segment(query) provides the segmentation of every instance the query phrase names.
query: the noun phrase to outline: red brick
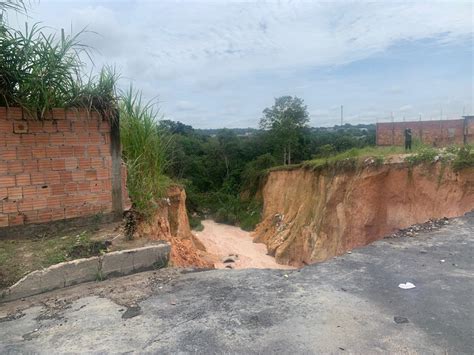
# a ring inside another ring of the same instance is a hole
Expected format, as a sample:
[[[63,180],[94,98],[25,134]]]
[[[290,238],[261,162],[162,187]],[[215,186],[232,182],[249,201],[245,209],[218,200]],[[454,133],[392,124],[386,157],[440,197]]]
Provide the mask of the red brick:
[[[64,159],[53,159],[52,162],[52,170],[55,171],[61,170],[65,170],[66,166],[65,161]]]
[[[49,144],[49,140],[50,138],[48,133],[36,133],[35,136],[35,144],[39,147],[43,147]]]
[[[44,134],[43,131],[43,126],[42,121],[30,121],[29,124],[29,131],[30,133],[41,134],[39,133]]]
[[[65,191],[65,187],[64,184],[58,184],[56,185],[52,185],[51,187],[52,191],[52,195],[55,196],[59,195],[63,195]]]
[[[63,133],[64,137],[66,143],[70,145],[74,145],[75,146],[80,144],[79,138],[77,134],[74,132],[75,133],[65,132],[67,133]]]
[[[76,171],[72,171],[72,177],[73,181],[81,181],[85,180],[85,172],[81,170],[74,170]]]
[[[3,187],[14,187],[15,185],[15,176],[0,176],[0,186]]]
[[[30,160],[26,161],[23,161],[23,171],[27,173],[33,173],[38,171],[38,161],[36,160]]]
[[[91,157],[100,157],[100,152],[99,147],[95,146],[90,146],[87,148],[88,156]]]
[[[89,135],[89,144],[98,145],[103,144],[104,142],[103,136],[100,133],[92,132]]]
[[[61,183],[66,184],[64,183],[71,182],[73,180],[72,177],[72,172],[68,171],[61,171],[60,174],[60,179]]]
[[[23,197],[25,200],[34,198],[36,196],[37,190],[36,186],[24,186],[22,189]]]
[[[46,156],[49,158],[59,158],[60,156],[60,148],[58,147],[53,147],[49,146],[47,147],[46,148]]]
[[[1,214],[0,212],[0,227],[7,227],[9,225],[8,220],[8,215],[6,214]]]
[[[32,158],[32,154],[31,149],[30,147],[19,146],[18,148],[17,146],[17,159],[23,160],[27,160]]]
[[[19,120],[23,119],[23,112],[21,108],[17,107],[10,107],[8,108],[7,109],[7,116],[8,120]]]
[[[21,161],[16,160],[12,160],[7,162],[8,169],[8,173],[11,174],[23,173],[23,165]]]
[[[13,123],[12,121],[8,121],[5,119],[0,117],[0,132],[5,132],[9,133],[13,132]]]
[[[0,150],[0,160],[16,160],[16,149],[11,149],[11,148],[9,149],[4,149]]]
[[[52,213],[51,209],[48,208],[44,209],[38,210],[38,221],[39,223],[43,223],[52,221]]]
[[[45,158],[46,156],[46,151],[45,147],[36,147],[32,148],[32,154],[33,158],[39,159],[41,158]]]
[[[47,199],[45,198],[40,198],[32,201],[33,203],[33,209],[36,210],[42,209],[47,207]]]
[[[51,195],[52,190],[49,185],[45,184],[37,187],[37,192],[36,197],[40,198],[41,197],[47,197]]]
[[[101,158],[91,158],[90,162],[91,168],[97,169],[99,168],[103,168],[104,166],[103,159]]]
[[[61,182],[61,177],[60,172],[54,171],[46,171],[44,174],[45,178],[45,182],[51,185],[56,184],[60,184]]]
[[[100,169],[96,169],[97,175],[97,179],[100,180],[108,179],[110,177],[109,173],[110,173],[108,169],[102,168]]]
[[[69,194],[73,194],[77,192],[77,183],[75,182],[69,182],[64,185],[64,191]]]
[[[38,211],[34,211],[33,210],[29,211],[23,211],[21,212],[24,217],[24,223],[38,223]]]
[[[60,108],[53,108],[51,111],[53,118],[53,119],[58,120],[64,120],[66,118],[65,111],[64,109]]]
[[[64,145],[65,143],[65,139],[63,134],[61,133],[51,133],[49,137],[49,144],[52,145]]]
[[[9,225],[11,226],[20,225],[24,224],[24,215],[20,214],[9,214]]]
[[[74,146],[74,157],[81,158],[85,156],[86,152],[86,148],[83,146]]]
[[[0,187],[0,201],[6,199],[8,196],[8,188],[4,187]],[[0,207],[0,211],[1,213],[1,209]]]
[[[40,172],[43,171],[47,171],[52,169],[52,159],[48,158],[44,159],[39,159],[38,162],[38,169]]]
[[[31,178],[31,184],[34,185],[40,185],[45,183],[46,181],[44,175],[44,173],[42,173],[34,171],[30,174]]]
[[[72,207],[66,207],[65,210],[65,218],[73,218],[81,216],[81,212],[79,208],[71,206]]]
[[[53,120],[51,121],[43,121],[43,131],[49,133],[54,133],[58,132],[57,121]]]
[[[20,145],[21,141],[21,136],[19,135],[12,135],[12,134],[4,137],[4,141],[7,147],[9,146],[11,147],[16,145]]]
[[[52,215],[52,220],[60,220],[65,218],[65,209],[63,208],[57,208],[59,209],[54,209],[51,211]]]
[[[13,213],[18,212],[18,205],[16,201],[13,201],[5,200],[2,202],[3,206],[3,213]]]
[[[91,167],[90,158],[78,158],[78,165],[79,169],[84,170],[90,169]]]
[[[21,201],[18,203],[18,207],[19,211],[24,212],[33,210],[34,204],[34,198],[30,199],[25,199]]]
[[[62,146],[60,149],[60,153],[61,157],[67,158],[75,156],[74,155],[74,148],[75,147],[67,145],[69,146]],[[67,141],[66,143],[68,143]]]
[[[57,122],[57,128],[59,132],[70,132],[71,130],[71,121],[66,120],[62,120]]]
[[[0,162],[0,175],[6,174],[8,170],[8,167],[7,162],[1,161]]]
[[[85,171],[85,179],[88,180],[97,180],[97,174],[96,170],[90,169]]]
[[[75,158],[66,158],[65,161],[65,169],[68,170],[76,170],[78,167],[78,160]]]
[[[86,181],[82,181],[84,182],[78,182],[77,185],[77,191],[80,193],[88,193],[90,190],[90,182]]]
[[[8,199],[11,201],[15,201],[19,200],[23,198],[22,192],[22,188],[20,187],[12,187],[8,188]]]
[[[16,176],[16,185],[19,186],[26,186],[31,184],[30,174],[19,174],[17,175]]]
[[[59,208],[61,207],[64,196],[52,196],[47,198],[47,204],[48,208]]]
[[[71,120],[74,121],[78,119],[78,111],[75,109],[67,109],[69,110],[65,110],[65,117],[67,120]]]

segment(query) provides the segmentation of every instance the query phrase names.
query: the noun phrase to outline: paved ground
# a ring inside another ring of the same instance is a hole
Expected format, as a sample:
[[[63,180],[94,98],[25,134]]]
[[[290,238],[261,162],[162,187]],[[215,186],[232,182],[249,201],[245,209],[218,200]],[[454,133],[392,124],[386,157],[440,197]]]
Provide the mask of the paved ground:
[[[193,273],[181,273],[176,270],[166,270],[81,286],[1,306],[0,314],[0,353],[44,352],[85,352],[230,353],[369,353],[385,352],[434,353],[472,353],[474,346],[473,262],[474,240],[474,216],[457,219],[439,230],[413,238],[387,239],[324,263],[297,270],[221,270]],[[416,288],[409,290],[398,289],[398,284],[407,281],[414,283]],[[405,317],[408,323],[396,323],[393,317]]]

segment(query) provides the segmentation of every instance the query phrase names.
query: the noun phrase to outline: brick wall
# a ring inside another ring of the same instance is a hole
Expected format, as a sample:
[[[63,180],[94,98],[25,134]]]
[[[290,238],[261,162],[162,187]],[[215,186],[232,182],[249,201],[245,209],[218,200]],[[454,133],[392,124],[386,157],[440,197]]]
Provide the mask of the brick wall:
[[[82,110],[72,110],[56,109],[44,120],[24,120],[25,116],[21,109],[0,107],[0,227],[6,227],[34,223],[40,223],[72,218],[90,216],[95,214],[112,212],[112,183],[111,127],[98,113]]]
[[[426,144],[439,147],[454,144],[463,144],[465,132],[465,119],[458,120],[448,120],[426,121],[382,123],[377,123],[377,145],[395,145],[399,146],[404,145],[404,132],[406,128],[411,128],[413,139],[417,139]]]

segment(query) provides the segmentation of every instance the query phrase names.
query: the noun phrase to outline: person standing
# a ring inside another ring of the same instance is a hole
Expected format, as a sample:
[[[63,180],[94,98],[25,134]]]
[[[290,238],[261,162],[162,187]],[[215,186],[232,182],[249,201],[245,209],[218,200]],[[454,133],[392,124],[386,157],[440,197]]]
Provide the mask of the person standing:
[[[405,150],[410,150],[411,152],[412,146],[412,134],[411,129],[407,128],[405,130]]]

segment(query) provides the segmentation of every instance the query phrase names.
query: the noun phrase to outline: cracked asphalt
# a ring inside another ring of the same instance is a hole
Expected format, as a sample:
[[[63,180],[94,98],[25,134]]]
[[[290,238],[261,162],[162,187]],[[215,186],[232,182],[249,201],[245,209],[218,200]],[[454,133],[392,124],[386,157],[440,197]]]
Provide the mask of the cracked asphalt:
[[[415,238],[405,237],[382,240],[326,262],[308,266],[300,270],[218,270],[195,272],[188,270],[168,269],[78,286],[0,305],[0,354],[29,353],[196,353],[208,354],[221,353],[306,353],[472,353],[474,348],[474,274],[473,270],[474,218],[472,214],[456,219],[438,230],[420,234]],[[411,281],[417,287],[409,290],[399,289],[398,284]]]

